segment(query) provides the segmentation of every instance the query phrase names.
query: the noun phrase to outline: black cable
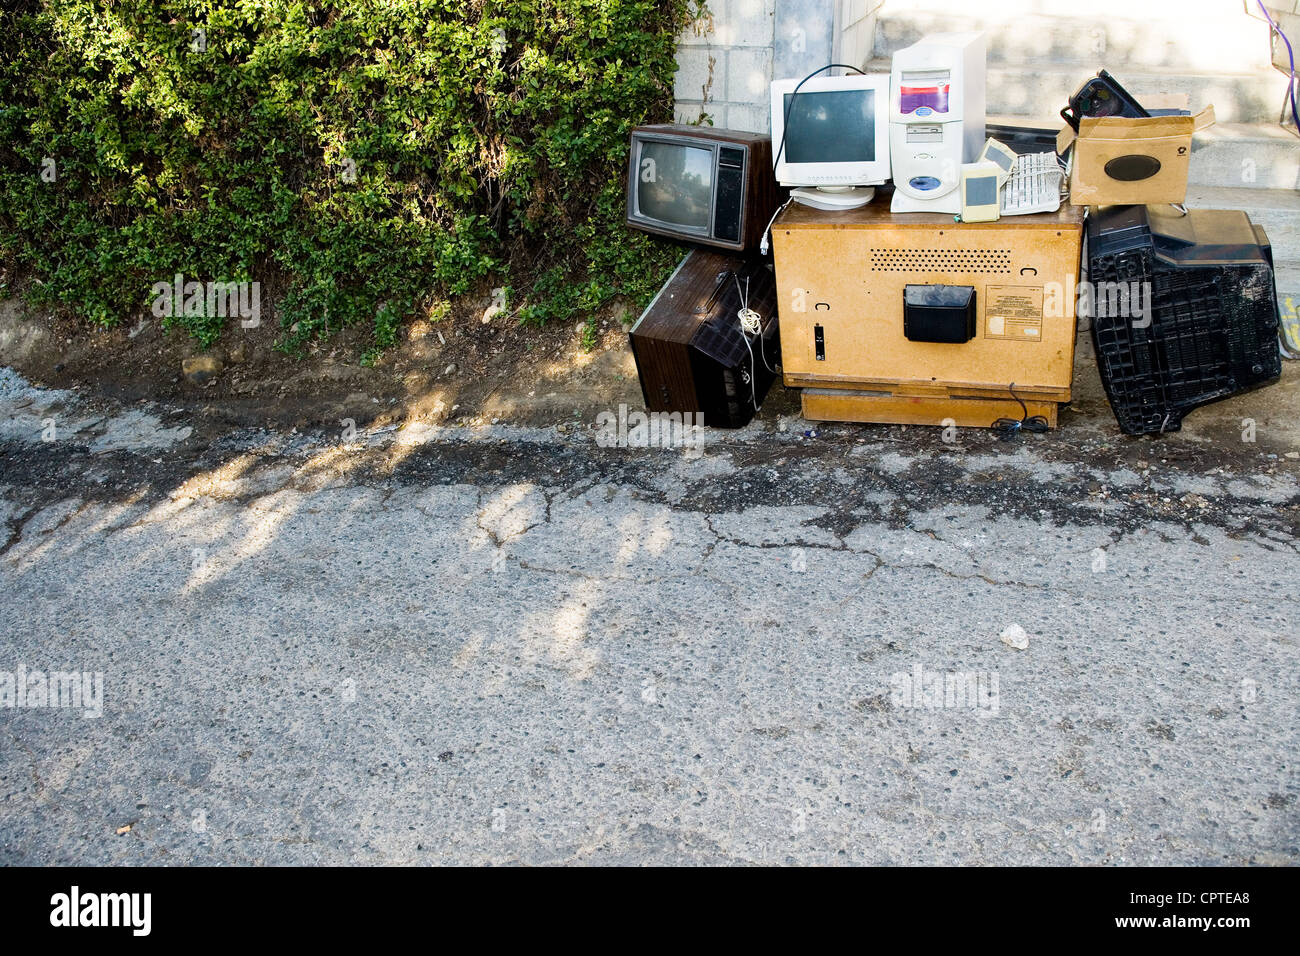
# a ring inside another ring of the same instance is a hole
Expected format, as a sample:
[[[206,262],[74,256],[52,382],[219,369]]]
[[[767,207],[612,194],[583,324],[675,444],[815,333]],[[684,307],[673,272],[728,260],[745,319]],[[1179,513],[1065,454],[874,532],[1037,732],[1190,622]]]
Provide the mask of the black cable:
[[[999,418],[990,426],[1005,440],[1011,439],[1022,431],[1034,433],[1044,433],[1050,431],[1050,425],[1044,416],[1039,415],[1029,416],[1027,407],[1014,390],[1014,383],[1010,383],[1008,389],[1012,397],[1020,406],[1022,410],[1022,418],[1018,420],[1006,418]]]
[[[863,70],[848,64],[831,63],[807,75],[799,82],[791,93],[789,99],[786,103],[783,115],[783,126],[781,138],[778,149],[773,158],[773,165],[774,171],[778,164],[783,150],[789,123],[790,113],[799,90],[808,80],[825,71],[836,68],[851,70],[860,75],[868,75]]]
[[[789,123],[790,114],[797,94],[804,83],[818,74],[831,69],[838,68],[855,71],[858,75],[868,75],[862,69],[846,64],[831,63],[807,75],[797,84],[784,108],[782,133],[778,148],[773,157],[773,167],[774,173],[783,151]],[[773,215],[764,232],[760,244],[760,251],[762,255],[766,255],[768,251],[769,236],[772,225],[777,217],[793,200],[792,195],[778,209]]]

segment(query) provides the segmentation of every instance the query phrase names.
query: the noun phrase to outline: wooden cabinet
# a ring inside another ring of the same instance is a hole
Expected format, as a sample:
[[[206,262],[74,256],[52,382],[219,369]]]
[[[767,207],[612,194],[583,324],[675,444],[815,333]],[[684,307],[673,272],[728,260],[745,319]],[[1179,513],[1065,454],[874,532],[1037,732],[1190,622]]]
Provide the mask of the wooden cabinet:
[[[792,203],[775,221],[772,236],[780,315],[783,379],[787,386],[804,388],[804,415],[820,419],[940,424],[946,417],[966,425],[987,425],[1020,409],[1009,388],[1055,424],[1055,403],[1070,399],[1075,339],[1075,307],[1081,250],[1083,209],[1065,205],[1055,213],[1008,217],[992,223],[956,223],[950,215],[890,213],[890,189],[879,189],[873,203],[854,211],[828,212]],[[947,285],[973,288],[975,319],[972,337],[963,342],[913,341],[904,334],[904,294],[906,286]]]

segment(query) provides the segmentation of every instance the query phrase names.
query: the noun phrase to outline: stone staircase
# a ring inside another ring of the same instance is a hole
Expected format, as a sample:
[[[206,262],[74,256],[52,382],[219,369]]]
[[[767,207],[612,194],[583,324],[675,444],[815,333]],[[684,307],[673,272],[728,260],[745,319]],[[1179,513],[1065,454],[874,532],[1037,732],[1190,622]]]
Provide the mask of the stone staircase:
[[[1247,14],[1244,0],[1097,0],[1087,4],[1065,0],[1000,0],[996,3],[967,0],[887,0],[879,11],[869,71],[889,71],[891,53],[933,31],[982,30],[986,38],[989,118],[1056,128],[1063,125],[1058,113],[1081,82],[1105,67],[1139,100],[1150,94],[1186,93],[1192,110],[1213,102],[1218,123],[1194,138],[1187,202],[1188,206],[1242,209],[1266,229],[1273,244],[1279,293],[1284,308],[1300,308],[1300,137],[1278,125],[1287,79],[1269,65],[1268,24]]]

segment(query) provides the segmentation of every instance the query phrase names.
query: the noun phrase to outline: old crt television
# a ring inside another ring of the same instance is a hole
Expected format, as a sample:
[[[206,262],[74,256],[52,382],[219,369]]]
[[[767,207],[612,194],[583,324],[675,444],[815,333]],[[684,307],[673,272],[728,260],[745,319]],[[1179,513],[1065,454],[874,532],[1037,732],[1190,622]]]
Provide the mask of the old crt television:
[[[791,79],[773,81],[771,88],[771,137],[777,151],[775,177],[781,185],[830,189],[884,184],[890,177],[889,126],[889,74],[816,77],[802,81]]]
[[[696,249],[690,251],[632,328],[629,337],[647,409],[657,412],[699,414],[708,427],[737,428],[746,425],[758,410],[776,374],[775,367],[780,348],[775,277],[760,257]],[[748,309],[757,317],[758,331],[746,331],[737,313]]]
[[[745,251],[756,246],[777,205],[776,184],[772,174],[771,138],[764,134],[680,124],[662,124],[637,127],[632,131],[627,188],[627,225],[638,230],[726,250]]]
[[[1276,380],[1282,372],[1277,339],[1280,320],[1271,245],[1265,231],[1240,210],[1191,209],[1184,215],[1169,205],[1089,207],[1088,256],[1093,340],[1102,381],[1118,424],[1126,434],[1153,434],[1179,430],[1184,416],[1193,409]],[[1145,298],[1141,310],[1134,304]]]

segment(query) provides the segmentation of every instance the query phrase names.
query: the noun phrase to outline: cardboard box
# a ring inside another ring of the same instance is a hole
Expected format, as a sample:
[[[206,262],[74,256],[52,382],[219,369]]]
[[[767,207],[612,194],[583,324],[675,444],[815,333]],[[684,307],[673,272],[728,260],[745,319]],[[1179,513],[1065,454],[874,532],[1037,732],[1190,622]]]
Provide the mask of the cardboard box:
[[[1206,129],[1215,122],[1214,108],[1211,104],[1194,115],[1168,115],[1139,118],[1117,117],[1082,117],[1078,134],[1067,125],[1057,136],[1057,151],[1062,154],[1072,143],[1074,147],[1070,179],[1070,202],[1075,205],[1119,205],[1181,203],[1185,200],[1193,133]],[[1181,97],[1156,103],[1156,97],[1142,97],[1147,110],[1185,108],[1186,100]]]

